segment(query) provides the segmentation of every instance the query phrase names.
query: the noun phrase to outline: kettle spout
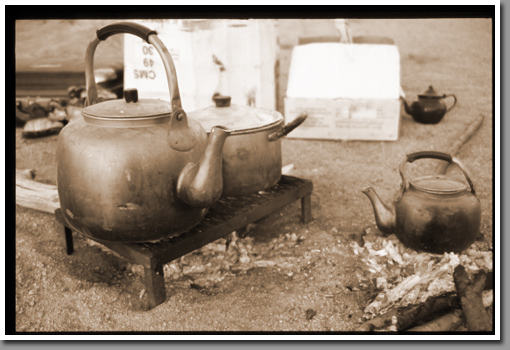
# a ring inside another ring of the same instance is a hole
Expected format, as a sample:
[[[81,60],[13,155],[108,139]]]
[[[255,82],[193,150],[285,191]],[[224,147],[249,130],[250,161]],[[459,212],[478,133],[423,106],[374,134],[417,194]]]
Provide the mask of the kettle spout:
[[[185,166],[180,175],[177,184],[177,196],[186,203],[191,206],[205,208],[212,206],[221,196],[223,190],[222,159],[223,148],[226,138],[231,132],[222,126],[214,126],[209,135],[207,147],[198,164],[196,163],[189,163]]]
[[[395,231],[396,223],[396,216],[394,208],[390,208],[382,202],[380,198],[372,187],[368,187],[361,190],[370,200],[374,210],[376,222],[378,227],[380,231],[387,235],[392,233]]]

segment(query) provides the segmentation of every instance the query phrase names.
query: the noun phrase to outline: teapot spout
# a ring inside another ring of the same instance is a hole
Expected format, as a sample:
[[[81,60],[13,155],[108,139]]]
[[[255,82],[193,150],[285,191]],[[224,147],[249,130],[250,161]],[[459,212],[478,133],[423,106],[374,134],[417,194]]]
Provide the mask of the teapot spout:
[[[369,186],[361,190],[370,200],[372,204],[374,212],[377,225],[380,231],[387,235],[392,233],[395,231],[396,223],[396,215],[394,209],[389,207],[383,203],[373,188]]]
[[[207,148],[198,163],[189,163],[185,166],[180,175],[177,184],[177,193],[178,197],[190,206],[205,208],[212,206],[221,196],[223,190],[222,159],[223,148],[226,138],[231,132],[224,127],[220,126],[214,126],[209,135]]]
[[[403,97],[400,97],[400,98],[402,101],[404,108],[406,114],[411,115],[412,115],[412,111],[410,107],[406,101]]]

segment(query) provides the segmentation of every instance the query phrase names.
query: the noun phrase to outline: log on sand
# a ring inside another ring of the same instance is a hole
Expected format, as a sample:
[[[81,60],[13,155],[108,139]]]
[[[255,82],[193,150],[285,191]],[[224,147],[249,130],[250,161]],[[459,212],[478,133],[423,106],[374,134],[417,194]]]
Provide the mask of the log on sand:
[[[41,183],[34,180],[36,173],[34,170],[20,170],[16,169],[16,204],[25,207],[48,213],[54,214],[56,209],[60,208],[60,203],[56,186]]]

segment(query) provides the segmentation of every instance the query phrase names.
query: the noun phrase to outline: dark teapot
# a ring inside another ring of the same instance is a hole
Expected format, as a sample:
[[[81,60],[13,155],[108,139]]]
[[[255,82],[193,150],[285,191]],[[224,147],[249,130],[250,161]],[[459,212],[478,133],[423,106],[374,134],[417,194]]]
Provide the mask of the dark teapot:
[[[418,100],[409,105],[407,103],[402,97],[402,99],[406,113],[410,115],[415,121],[424,124],[436,124],[440,122],[446,113],[452,109],[456,104],[457,100],[454,94],[445,94],[441,95],[436,92],[432,86],[429,86],[428,90],[423,93],[418,95]],[[453,100],[453,104],[451,106],[447,107],[443,99],[447,98],[452,96]]]
[[[474,187],[467,170],[459,160],[446,153],[429,151],[408,154],[400,165],[399,169],[402,182],[392,204],[388,205],[383,202],[372,187],[363,188],[362,192],[370,199],[374,210],[377,226],[385,234],[394,233],[403,244],[413,249],[439,254],[446,252],[459,252],[469,247],[475,240],[480,231],[481,217],[481,205],[476,195]],[[429,175],[416,177],[409,179],[404,176],[404,168],[406,164],[422,158],[435,158],[457,165],[464,174],[466,182],[444,175]]]

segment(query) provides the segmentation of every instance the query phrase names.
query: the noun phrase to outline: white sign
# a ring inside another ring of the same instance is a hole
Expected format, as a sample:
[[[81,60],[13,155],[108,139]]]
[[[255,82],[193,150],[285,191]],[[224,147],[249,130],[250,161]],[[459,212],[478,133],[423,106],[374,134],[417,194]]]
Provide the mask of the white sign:
[[[188,112],[213,105],[212,97],[215,92],[231,96],[233,104],[248,105],[261,108],[274,109],[276,99],[274,69],[276,57],[276,36],[272,20],[145,20],[136,22],[158,31],[158,36],[168,49],[175,64],[183,109]],[[138,88],[140,98],[154,98],[166,100],[170,99],[167,79],[162,60],[153,46],[132,35],[125,35],[124,48],[125,71],[124,82],[126,88]],[[224,71],[220,72],[220,66],[224,66]]]

